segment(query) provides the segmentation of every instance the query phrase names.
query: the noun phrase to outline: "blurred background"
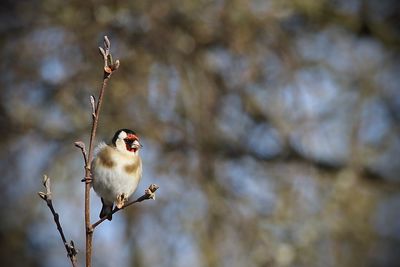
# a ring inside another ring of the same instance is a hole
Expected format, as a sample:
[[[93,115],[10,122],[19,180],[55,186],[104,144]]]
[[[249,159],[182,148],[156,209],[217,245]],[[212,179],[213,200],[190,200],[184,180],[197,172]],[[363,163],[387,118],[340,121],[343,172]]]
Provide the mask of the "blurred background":
[[[117,128],[131,128],[137,131],[143,143],[144,176],[136,197],[152,182],[160,185],[156,200],[133,206],[97,228],[94,237],[94,266],[250,267],[309,266],[399,266],[400,226],[400,89],[400,8],[397,0],[302,0],[94,1],[1,1],[0,28],[0,69],[1,177],[0,266],[70,266],[65,251],[48,208],[35,192],[42,190],[41,181],[44,172],[51,177],[54,202],[68,239],[73,239],[78,249],[80,266],[84,263],[83,185],[80,181],[84,174],[81,153],[72,144],[79,139],[88,144],[91,121],[89,95],[98,93],[102,81],[103,63],[98,51],[104,35],[110,36],[112,54],[121,61],[121,67],[112,77],[107,90],[101,116],[97,140],[109,141]],[[96,220],[100,209],[100,200],[92,193],[92,220]]]

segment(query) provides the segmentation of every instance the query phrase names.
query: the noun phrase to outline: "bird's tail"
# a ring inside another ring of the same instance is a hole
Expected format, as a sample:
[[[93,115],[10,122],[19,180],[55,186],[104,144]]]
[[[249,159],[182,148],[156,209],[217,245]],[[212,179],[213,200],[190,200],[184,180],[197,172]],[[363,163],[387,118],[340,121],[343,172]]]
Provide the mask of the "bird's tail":
[[[113,204],[110,205],[104,202],[103,198],[101,198],[102,204],[103,204],[102,207],[99,217],[102,218],[106,216],[107,216],[107,219],[111,221],[112,220],[112,216]]]

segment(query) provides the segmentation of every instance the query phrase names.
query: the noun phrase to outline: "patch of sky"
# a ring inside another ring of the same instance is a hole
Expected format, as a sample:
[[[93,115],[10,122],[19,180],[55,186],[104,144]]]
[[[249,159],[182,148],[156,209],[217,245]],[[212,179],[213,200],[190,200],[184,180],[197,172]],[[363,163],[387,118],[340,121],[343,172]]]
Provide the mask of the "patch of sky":
[[[291,133],[290,138],[291,143],[298,153],[312,159],[334,165],[341,165],[348,159],[350,146],[350,132],[349,125],[340,118],[336,116],[331,119],[317,123],[303,125]]]
[[[293,83],[289,84],[279,92],[280,96],[279,102],[281,101],[288,117],[295,121],[300,119],[309,118],[315,118],[326,114],[335,110],[337,106],[340,89],[341,89],[338,84],[329,72],[323,69],[317,68],[308,68],[306,69],[302,69],[296,73]]]
[[[37,184],[40,179],[42,169],[48,164],[52,154],[57,147],[55,143],[48,140],[43,140],[33,133],[29,133],[19,138],[12,144],[9,146],[14,150],[16,150],[19,156],[17,163],[18,164],[15,169],[17,170],[15,174],[17,177],[13,180],[14,182],[10,185],[9,190],[10,195],[23,195],[37,187]],[[39,177],[38,179],[34,179],[34,177]],[[26,178],[30,177],[30,179]]]
[[[63,81],[72,75],[78,68],[73,67],[81,63],[82,57],[79,48],[71,43],[73,36],[66,30],[60,27],[50,27],[48,28],[41,28],[28,35],[26,41],[31,46],[35,48],[37,58],[39,62],[40,72],[42,79],[53,84],[57,84]]]
[[[242,85],[244,76],[249,66],[248,60],[244,57],[239,56],[234,54],[230,51],[224,48],[215,48],[209,52],[206,56],[206,62],[209,68],[215,72],[219,73],[223,77],[224,81],[228,88],[234,88],[240,85]]]
[[[4,88],[4,92],[5,98],[9,101],[5,101],[4,105],[11,116],[15,116],[19,109],[30,110],[35,108],[39,108],[43,104],[46,99],[45,88],[41,84],[37,82],[27,81],[22,81],[13,85],[9,85]]]
[[[201,266],[201,262],[199,250],[197,246],[197,241],[188,233],[183,235],[179,235],[174,241],[174,252],[175,258],[174,256],[175,261],[173,266],[179,267],[183,267],[190,266],[197,267]]]
[[[31,33],[28,37],[28,39],[30,39],[31,44],[37,47],[48,49],[50,49],[49,53],[50,52],[53,52],[61,47],[62,47],[63,44],[67,35],[67,33],[64,28],[58,27],[44,27],[36,30],[32,32]]]
[[[217,118],[217,126],[222,132],[225,136],[233,141],[239,141],[247,135],[248,130],[254,126],[254,123],[248,114],[243,110],[242,101],[238,95],[234,94],[230,94],[223,97],[221,104],[220,111]]]
[[[151,66],[150,71],[149,77],[148,96],[148,103],[152,110],[156,112],[161,120],[165,122],[169,122],[174,120],[177,118],[176,115],[175,110],[177,102],[177,95],[181,85],[180,82],[180,77],[179,73],[175,67],[171,66],[167,66],[159,63],[156,63]]]
[[[62,60],[56,57],[48,57],[43,60],[41,64],[41,75],[43,79],[51,83],[55,84],[60,82],[66,78],[66,69],[64,64],[63,64]]]
[[[169,227],[167,226],[163,228],[153,215],[147,214],[142,214],[140,217],[140,226],[141,232],[140,236],[142,236],[145,238],[137,238],[137,243],[140,248],[141,255],[142,261],[146,263],[146,265],[151,266],[166,266],[159,263],[164,262],[166,253],[167,246],[161,244],[165,244],[165,235],[167,234],[165,230]],[[140,237],[137,234],[136,237]]]
[[[348,74],[347,79],[368,70],[375,70],[383,65],[386,55],[381,44],[375,40],[368,38],[357,39],[349,33],[342,29],[335,27],[330,27],[323,31],[316,33],[302,35],[296,42],[296,48],[299,53],[304,59],[321,64],[326,64],[331,67],[334,71],[343,74]]]
[[[26,251],[33,251],[38,254],[47,255],[42,257],[42,265],[47,267],[54,266],[66,267],[71,266],[70,262],[66,256],[66,253],[60,237],[57,230],[56,230],[54,222],[49,212],[47,213],[48,219],[46,222],[41,221],[40,223],[35,221],[30,224],[28,229],[26,246],[31,246],[31,248]],[[43,204],[46,209],[47,207]]]
[[[123,212],[130,212],[127,210],[123,210],[120,214],[116,214],[113,218],[112,222],[107,221],[102,224],[95,233],[96,241],[93,248],[97,255],[101,255],[101,257],[97,257],[94,259],[97,266],[126,266],[131,253],[126,246],[126,236],[125,231],[127,226],[124,217]],[[111,253],[114,251],[118,251],[118,253]],[[96,214],[97,212],[100,210],[96,210]]]
[[[226,187],[237,196],[246,199],[251,202],[251,205],[247,205],[247,209],[250,206],[255,208],[256,212],[267,215],[272,213],[276,204],[277,198],[273,181],[268,175],[267,171],[264,167],[259,165],[254,159],[247,157],[242,159],[225,161],[219,162],[216,166],[217,175],[222,182],[228,186]],[[247,214],[248,211],[244,212]]]
[[[267,87],[272,87],[282,82],[285,78],[286,73],[284,67],[284,65],[280,57],[275,53],[271,53],[270,51],[266,51],[265,55],[262,62],[262,71],[264,79],[264,86]]]
[[[73,125],[70,120],[69,116],[65,113],[59,105],[54,104],[52,105],[48,105],[45,112],[43,112],[42,117],[43,122],[42,123],[40,127],[48,130],[55,131],[59,131],[64,132],[73,130],[73,128],[69,129],[64,126],[69,125]]]
[[[381,100],[377,98],[372,98],[365,102],[362,109],[361,119],[361,123],[359,131],[359,138],[361,142],[370,145],[377,145],[382,144],[384,140],[386,135],[390,130],[391,124],[390,117],[386,108],[385,103]]]
[[[263,123],[255,126],[249,129],[247,137],[249,149],[259,156],[264,158],[268,158],[276,156],[282,151],[282,141],[279,134],[277,130],[267,124]]]

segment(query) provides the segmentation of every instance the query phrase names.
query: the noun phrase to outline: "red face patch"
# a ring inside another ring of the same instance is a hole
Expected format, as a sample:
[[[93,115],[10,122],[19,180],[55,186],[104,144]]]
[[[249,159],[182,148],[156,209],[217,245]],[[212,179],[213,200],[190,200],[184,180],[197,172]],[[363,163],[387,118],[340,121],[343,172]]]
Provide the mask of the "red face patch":
[[[128,151],[135,152],[139,149],[135,147],[132,147],[133,142],[139,139],[138,138],[136,135],[132,134],[128,134],[126,138],[124,139],[126,146],[126,148]]]
[[[138,140],[139,138],[134,134],[128,134],[127,137],[127,139],[134,140]]]

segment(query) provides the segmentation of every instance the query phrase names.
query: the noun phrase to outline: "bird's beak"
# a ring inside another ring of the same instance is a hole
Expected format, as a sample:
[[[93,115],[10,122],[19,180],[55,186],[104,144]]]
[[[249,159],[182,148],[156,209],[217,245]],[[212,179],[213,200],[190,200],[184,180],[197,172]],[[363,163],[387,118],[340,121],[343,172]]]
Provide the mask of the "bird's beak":
[[[144,147],[138,142],[140,141],[136,140],[132,143],[131,147],[136,149]]]

